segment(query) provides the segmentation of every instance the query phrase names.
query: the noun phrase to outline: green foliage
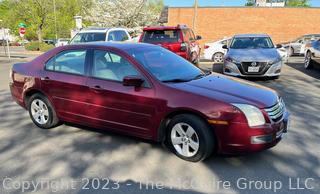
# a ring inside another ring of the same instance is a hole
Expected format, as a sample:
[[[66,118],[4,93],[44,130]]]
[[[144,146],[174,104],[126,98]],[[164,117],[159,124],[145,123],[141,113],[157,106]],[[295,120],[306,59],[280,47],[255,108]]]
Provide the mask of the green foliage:
[[[39,51],[40,50],[39,47],[39,42],[38,41],[35,41],[31,42],[25,45],[25,49],[31,51]]]
[[[244,5],[247,6],[254,6],[255,4],[255,0],[247,0],[246,4]]]
[[[18,24],[22,22],[27,25],[25,38],[31,40],[35,40],[50,39],[55,38],[55,22],[54,7],[53,0],[0,0],[0,19],[2,19],[5,26],[11,29],[11,33],[18,35]],[[56,10],[56,15],[57,33],[58,37],[66,38],[70,37],[70,30],[75,27],[73,16],[78,15],[85,15],[87,9],[89,9],[91,4],[91,0],[55,0]],[[88,23],[84,21],[85,24]]]
[[[47,44],[42,42],[40,44],[38,41],[34,41],[32,42],[31,42],[25,45],[25,49],[31,51],[40,51],[45,52],[55,47],[52,45]]]
[[[286,6],[299,7],[309,7],[310,5],[309,0],[289,0],[286,2]]]
[[[39,50],[43,52],[45,52],[54,48],[56,47],[54,45],[50,45],[45,43],[41,43],[39,47]]]

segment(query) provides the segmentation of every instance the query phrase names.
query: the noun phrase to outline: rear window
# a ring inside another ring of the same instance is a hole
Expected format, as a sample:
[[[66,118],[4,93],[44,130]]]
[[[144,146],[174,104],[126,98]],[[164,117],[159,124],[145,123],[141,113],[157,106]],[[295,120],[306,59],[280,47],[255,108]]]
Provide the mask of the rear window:
[[[106,33],[79,33],[71,40],[70,44],[74,44],[81,43],[90,42],[105,41],[106,39]]]
[[[178,42],[178,41],[180,37],[180,30],[150,30],[146,31],[145,30],[144,35],[142,41],[143,42],[151,43],[156,42]]]

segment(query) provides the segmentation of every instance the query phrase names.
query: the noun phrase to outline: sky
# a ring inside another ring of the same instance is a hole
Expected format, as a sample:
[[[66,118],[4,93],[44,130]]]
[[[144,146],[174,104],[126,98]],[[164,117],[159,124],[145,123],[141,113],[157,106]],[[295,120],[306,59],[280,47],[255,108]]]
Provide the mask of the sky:
[[[242,6],[245,4],[246,0],[199,0],[199,5],[202,6]],[[176,7],[186,7],[191,6],[194,4],[194,0],[164,0],[165,5]],[[310,0],[311,6],[314,7],[320,7],[320,0]]]

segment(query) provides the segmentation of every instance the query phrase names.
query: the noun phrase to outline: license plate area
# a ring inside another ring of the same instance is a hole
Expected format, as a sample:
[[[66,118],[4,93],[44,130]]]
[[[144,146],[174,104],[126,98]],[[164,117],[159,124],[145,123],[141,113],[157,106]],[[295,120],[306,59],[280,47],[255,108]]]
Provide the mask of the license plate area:
[[[258,67],[254,67],[250,66],[248,68],[248,72],[251,73],[258,73],[260,69],[259,65]]]

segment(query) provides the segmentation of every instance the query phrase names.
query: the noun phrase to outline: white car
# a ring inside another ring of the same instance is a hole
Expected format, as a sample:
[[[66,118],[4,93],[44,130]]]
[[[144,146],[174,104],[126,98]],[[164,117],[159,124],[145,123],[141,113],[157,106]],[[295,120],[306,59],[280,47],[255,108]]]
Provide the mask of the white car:
[[[277,50],[283,60],[283,61],[287,61],[289,56],[288,51],[287,49],[282,47],[283,48],[278,48]]]
[[[308,34],[303,36],[302,36],[293,41],[292,41],[288,43],[283,43],[283,47],[288,49],[288,56],[299,55],[304,55],[305,53],[305,48],[306,44],[307,44],[315,40],[317,40],[320,38],[320,34]]]
[[[79,32],[74,36],[70,42],[70,44],[76,44],[89,42],[93,42],[120,41],[132,41],[132,39],[127,30],[123,28],[87,28],[89,29],[84,29]]]
[[[58,39],[55,45],[55,47],[64,46],[64,45],[68,45],[70,39],[65,38],[61,38],[59,39]]]
[[[204,47],[204,54],[203,58],[207,60],[211,60],[215,62],[216,63],[223,63],[224,57],[225,54],[227,50],[222,48],[224,44],[225,45],[228,45],[231,39],[232,38],[227,38],[211,43],[206,43]]]

